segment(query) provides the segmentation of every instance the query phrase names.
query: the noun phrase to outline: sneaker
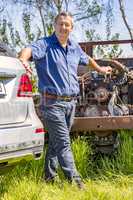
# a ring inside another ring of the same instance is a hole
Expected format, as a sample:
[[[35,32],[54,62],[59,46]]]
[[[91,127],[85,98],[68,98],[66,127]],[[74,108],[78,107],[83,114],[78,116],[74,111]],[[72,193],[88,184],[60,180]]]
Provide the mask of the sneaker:
[[[48,184],[54,184],[55,180],[55,178],[53,177],[49,178],[42,179]]]
[[[83,181],[77,179],[76,181],[75,179],[75,182],[77,186],[80,190],[84,190],[85,189],[85,185],[84,185]]]

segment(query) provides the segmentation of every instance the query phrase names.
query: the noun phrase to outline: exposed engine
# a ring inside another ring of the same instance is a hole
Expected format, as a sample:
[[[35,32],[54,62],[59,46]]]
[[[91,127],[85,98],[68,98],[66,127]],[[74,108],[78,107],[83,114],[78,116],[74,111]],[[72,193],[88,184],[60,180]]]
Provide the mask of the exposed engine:
[[[79,77],[80,90],[80,94],[78,100],[76,111],[76,117],[95,117],[99,116],[103,117],[107,116],[120,116],[129,115],[133,113],[133,107],[132,109],[133,101],[133,72],[132,68],[129,69],[117,61],[108,61],[107,64],[112,66],[113,70],[113,74],[104,76],[95,71],[88,72]],[[95,137],[94,141],[97,151],[104,153],[111,153],[118,145],[117,131],[95,131]]]
[[[118,69],[118,67],[116,62],[115,64],[117,67],[113,68],[113,72],[111,75],[107,75],[105,76],[95,71],[89,72],[86,73],[79,77],[80,90],[80,94],[78,98],[76,116],[91,116],[89,117],[98,116],[107,116],[112,115],[116,116],[123,115],[127,115],[132,114],[133,94],[132,96],[133,82],[133,71],[131,67],[130,70],[121,64]]]

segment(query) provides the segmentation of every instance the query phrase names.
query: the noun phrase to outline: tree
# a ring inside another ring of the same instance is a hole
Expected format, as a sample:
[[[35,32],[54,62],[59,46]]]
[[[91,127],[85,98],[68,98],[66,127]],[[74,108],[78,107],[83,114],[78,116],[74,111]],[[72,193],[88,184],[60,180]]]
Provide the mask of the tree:
[[[83,1],[78,1],[74,4],[76,5],[75,12],[74,16],[76,21],[79,21],[86,20],[86,22],[91,22],[91,19],[94,23],[94,20],[97,24],[98,23],[103,10],[103,6],[102,1],[98,0],[91,0],[93,1],[87,0],[81,0]]]
[[[37,39],[42,36],[47,36],[53,32],[53,19],[56,15],[58,13],[62,10],[70,11],[73,9],[73,13],[74,21],[80,24],[84,30],[89,32],[89,34],[92,34],[91,29],[87,29],[91,24],[95,24],[100,22],[101,16],[106,13],[106,31],[108,40],[112,38],[111,31],[113,20],[113,0],[107,0],[106,6],[102,0],[77,0],[75,3],[75,0],[19,0],[3,0],[0,19],[1,19],[0,24],[1,28],[5,29],[5,35],[1,36],[1,40],[5,41],[4,37],[9,37],[10,42],[7,43],[12,43],[12,46],[17,45],[21,47],[30,42]],[[21,31],[17,29],[14,23],[11,19],[8,9],[7,9],[3,19],[1,14],[4,13],[6,7],[8,8],[9,2],[13,6],[18,6],[22,8],[20,13],[22,18],[21,17],[22,22],[21,23],[23,26]],[[24,32],[23,37],[22,32]],[[2,34],[2,29],[1,32]]]
[[[20,0],[13,0],[11,1],[15,4],[13,5],[21,4],[24,11],[22,12],[24,13],[28,15],[29,15],[31,21],[35,19],[33,18],[37,17],[38,21],[40,21],[40,25],[38,26],[38,30],[39,29],[41,25],[41,31],[44,36],[48,35],[48,32],[51,26],[52,20],[54,16],[55,13],[52,11],[56,10],[53,8],[53,4],[51,0]],[[34,14],[37,13],[36,15]]]
[[[123,52],[121,48],[120,48],[118,44],[114,44],[112,45],[96,45],[93,49],[93,55],[95,59],[103,58],[112,59],[110,58],[115,58],[119,57],[122,53]],[[93,29],[89,29],[91,30],[86,31],[86,35],[89,41],[96,41],[101,40],[101,38],[100,34],[96,33],[97,32]],[[119,34],[117,33],[115,34],[109,38],[111,39],[109,40],[118,40],[119,38]]]
[[[16,28],[15,23],[9,19],[11,19],[10,14],[8,10],[6,10],[7,14],[5,14],[5,16],[9,16],[6,20],[9,25],[7,29],[11,29],[6,31],[11,33],[12,37],[11,42],[13,46],[15,41],[17,41],[17,45],[22,46],[25,44],[37,39],[42,36],[46,36],[52,33],[53,31],[53,19],[56,15],[58,13],[62,10],[64,10],[69,11],[70,7],[73,3],[74,6],[74,2],[69,0],[9,0],[10,4],[12,4],[12,6],[17,6],[18,4],[20,8],[21,6],[22,15],[22,19],[23,29],[20,33]],[[91,19],[91,14],[96,17],[96,16],[99,12],[98,8],[98,4],[96,4],[96,10],[94,5],[96,1],[97,0],[93,0],[91,8],[86,12],[91,12],[91,13],[83,17],[84,18],[88,19],[89,15]],[[83,12],[81,7],[80,12],[76,14],[78,15],[74,15],[75,20],[81,20],[83,19],[78,19],[79,15],[84,14],[84,10]],[[86,3],[80,5],[85,6],[86,4],[89,9],[90,5],[91,4],[88,5],[89,0],[87,0]],[[23,37],[23,41],[20,41],[20,38],[22,38],[22,31],[24,32],[23,36],[25,35],[25,38]],[[91,9],[93,9],[92,13],[91,11]],[[37,19],[35,23],[35,18]]]
[[[133,34],[132,29],[131,29],[129,24],[128,23],[127,18],[125,13],[124,4],[123,0],[119,0],[119,4],[122,17],[124,23],[129,33],[131,40],[133,40]],[[133,44],[131,44],[131,45],[133,49]]]
[[[106,10],[106,28],[107,40],[109,40],[111,36],[111,32],[113,21],[113,0],[108,0],[105,10]]]
[[[69,6],[70,0],[53,0],[53,1],[55,4],[57,8],[59,14],[63,8],[64,5],[64,10],[67,11],[69,11]]]
[[[5,42],[3,43],[9,44],[8,36],[6,31],[7,27],[7,20],[5,19],[1,21],[0,26],[0,41]]]

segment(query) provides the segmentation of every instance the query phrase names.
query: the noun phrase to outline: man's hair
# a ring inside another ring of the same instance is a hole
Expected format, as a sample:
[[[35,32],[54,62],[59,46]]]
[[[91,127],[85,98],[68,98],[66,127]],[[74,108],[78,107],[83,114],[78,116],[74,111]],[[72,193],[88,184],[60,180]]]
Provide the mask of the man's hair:
[[[55,17],[54,22],[55,23],[56,23],[59,17],[62,16],[66,17],[69,16],[72,20],[72,27],[73,25],[73,18],[71,13],[69,12],[61,11],[63,12],[61,12]]]

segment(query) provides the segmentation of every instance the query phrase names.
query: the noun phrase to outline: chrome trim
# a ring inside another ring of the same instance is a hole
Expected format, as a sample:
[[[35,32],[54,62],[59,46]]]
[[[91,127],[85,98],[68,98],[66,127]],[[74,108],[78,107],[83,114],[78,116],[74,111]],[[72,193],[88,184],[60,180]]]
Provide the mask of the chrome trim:
[[[9,125],[10,126],[6,125],[6,128],[5,125],[0,125],[0,130],[3,129],[1,130],[6,129],[10,128],[11,129],[16,128],[29,127],[33,125],[31,124],[26,124],[20,125],[21,123],[25,123],[23,122],[20,123],[20,122],[14,124],[18,124],[18,127],[17,125],[15,126],[11,126],[11,124]],[[5,126],[4,127],[3,127],[1,126]]]
[[[0,168],[6,168],[6,167],[14,164],[19,162],[23,160],[27,161],[39,159],[42,157],[43,153],[43,146],[40,146],[40,147],[22,150],[20,151],[16,151],[8,153],[3,153],[1,156],[3,155],[3,159],[0,158]],[[36,159],[36,154],[40,154],[40,157],[37,157]]]
[[[27,148],[30,149],[28,148],[33,148],[37,147],[41,145],[43,146],[44,142],[44,140],[34,140],[32,141],[23,142],[16,144],[17,143],[12,144],[14,143],[11,144],[3,145],[0,146],[0,156],[1,158],[1,153],[5,153],[14,151],[18,151],[23,150]]]
[[[0,72],[0,78],[15,78],[16,76],[17,75],[13,73],[11,74],[4,72]]]

